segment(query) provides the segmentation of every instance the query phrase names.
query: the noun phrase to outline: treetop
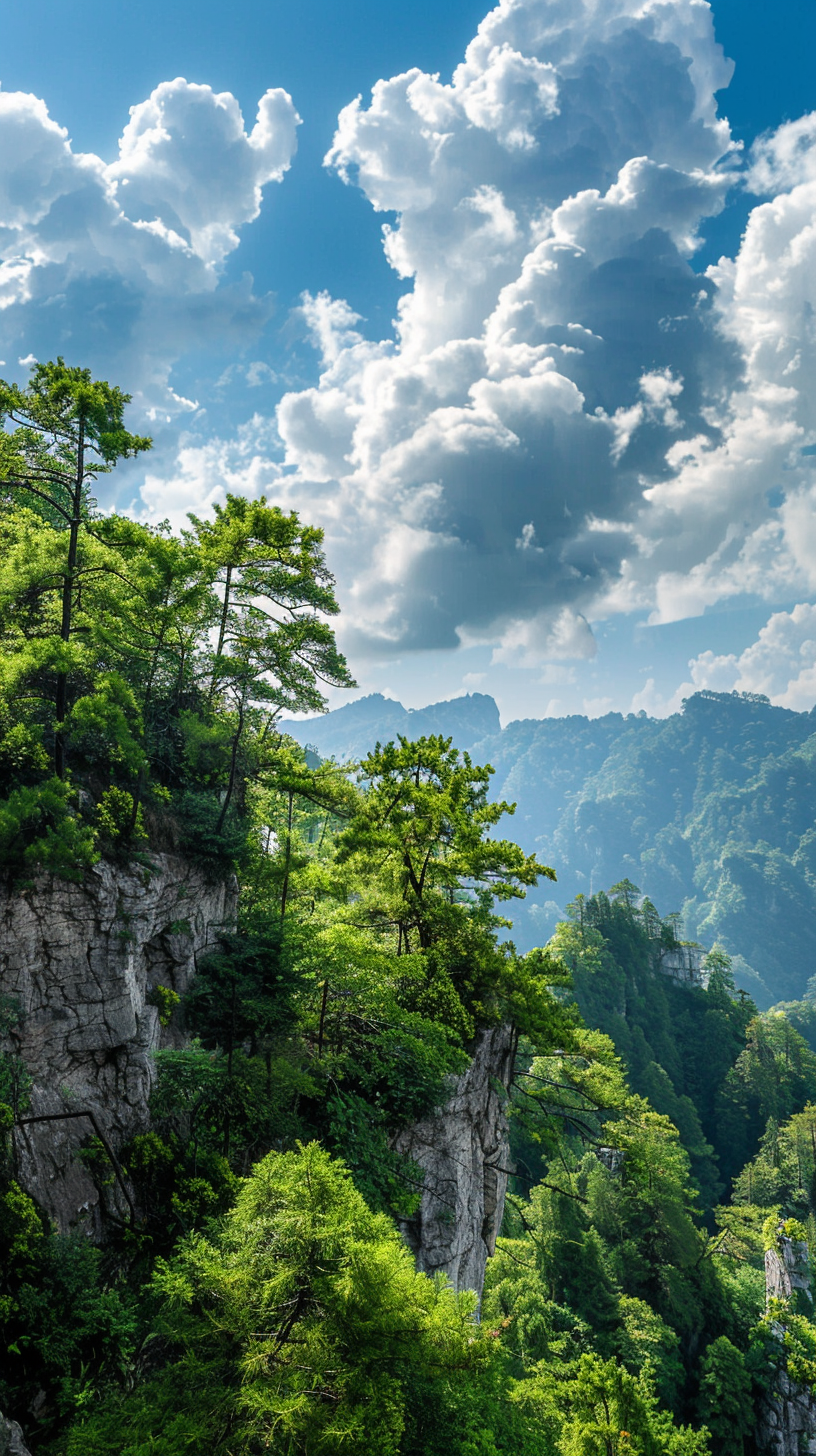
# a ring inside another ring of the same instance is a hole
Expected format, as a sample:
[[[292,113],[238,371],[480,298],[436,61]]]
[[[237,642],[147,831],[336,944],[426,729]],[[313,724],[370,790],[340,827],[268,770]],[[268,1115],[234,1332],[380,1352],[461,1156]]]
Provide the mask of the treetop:
[[[61,356],[54,361],[34,364],[26,387],[0,380],[0,422],[6,428],[0,439],[0,481],[34,465],[31,455],[46,447],[61,457],[64,450],[73,451],[81,431],[84,445],[98,456],[92,471],[108,470],[120,459],[129,458],[152,447],[151,437],[132,434],[124,427],[124,412],[132,397],[103,380],[94,380],[89,369],[66,365]]]

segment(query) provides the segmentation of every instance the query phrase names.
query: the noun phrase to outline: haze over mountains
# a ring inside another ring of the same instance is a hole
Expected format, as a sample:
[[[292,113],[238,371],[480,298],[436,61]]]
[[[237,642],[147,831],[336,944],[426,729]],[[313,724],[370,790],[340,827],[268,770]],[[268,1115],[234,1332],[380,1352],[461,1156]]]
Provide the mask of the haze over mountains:
[[[519,720],[502,728],[494,699],[478,693],[412,711],[376,693],[316,719],[286,725],[295,739],[343,762],[359,758],[379,740],[441,733],[495,769],[492,794],[516,802],[518,809],[504,831],[557,871],[558,884],[545,883],[512,909],[515,941],[523,948],[546,942],[574,895],[595,893],[627,877],[655,902],[661,914],[681,913],[683,934],[708,946],[718,940],[735,958],[736,979],[762,1006],[803,996],[816,963],[816,714],[777,708],[759,695],[701,692],[687,699],[682,712],[662,720],[635,714]]]

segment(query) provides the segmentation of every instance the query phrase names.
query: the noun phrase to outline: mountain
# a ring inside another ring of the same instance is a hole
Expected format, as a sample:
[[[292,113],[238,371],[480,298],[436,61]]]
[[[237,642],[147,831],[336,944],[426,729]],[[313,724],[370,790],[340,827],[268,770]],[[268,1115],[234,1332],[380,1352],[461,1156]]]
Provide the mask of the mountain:
[[[437,734],[453,738],[457,747],[468,750],[477,743],[499,736],[501,732],[499,710],[493,698],[483,694],[471,694],[416,710],[404,708],[401,703],[375,693],[333,711],[320,718],[285,722],[286,730],[299,742],[314,749],[322,758],[332,757],[341,763],[362,758],[376,743],[395,739],[400,734],[411,739]]]
[[[316,719],[286,725],[298,740],[342,761],[359,758],[378,740],[439,732],[494,767],[493,794],[517,803],[516,813],[504,830],[556,869],[558,881],[530,893],[523,905],[514,907],[514,938],[522,948],[546,942],[569,901],[629,877],[665,913],[680,912],[685,936],[709,945],[718,940],[735,958],[736,979],[763,1005],[800,998],[816,968],[816,714],[775,707],[761,695],[699,692],[686,701],[682,712],[659,721],[640,714],[518,720],[501,729],[494,699],[478,694],[411,711],[376,694]]]

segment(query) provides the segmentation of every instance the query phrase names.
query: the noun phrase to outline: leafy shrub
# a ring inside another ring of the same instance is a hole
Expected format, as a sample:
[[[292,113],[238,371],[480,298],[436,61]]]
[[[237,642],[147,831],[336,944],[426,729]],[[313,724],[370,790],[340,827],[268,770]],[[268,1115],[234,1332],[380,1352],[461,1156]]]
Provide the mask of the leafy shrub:
[[[18,877],[27,872],[52,872],[65,879],[81,881],[85,871],[100,859],[94,831],[77,817],[72,805],[73,795],[70,786],[55,776],[34,787],[21,787],[13,790],[0,805],[0,865],[9,868]]]
[[[176,1007],[180,1004],[181,998],[176,991],[158,983],[152,988],[147,997],[147,1002],[157,1008],[159,1012],[159,1020],[162,1027],[166,1027],[169,1025]]]

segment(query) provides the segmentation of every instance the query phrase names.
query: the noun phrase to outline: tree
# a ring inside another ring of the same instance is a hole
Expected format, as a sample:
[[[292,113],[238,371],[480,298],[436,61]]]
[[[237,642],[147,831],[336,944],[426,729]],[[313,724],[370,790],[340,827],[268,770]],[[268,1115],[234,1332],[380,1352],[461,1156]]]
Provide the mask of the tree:
[[[563,1439],[564,1456],[631,1456],[708,1456],[707,1432],[675,1426],[669,1414],[660,1410],[647,1372],[634,1377],[614,1360],[603,1361],[594,1355],[584,1355],[580,1359],[572,1381],[564,1392],[568,1414]]]
[[[124,410],[131,397],[102,381],[94,381],[88,369],[66,366],[61,357],[54,362],[35,365],[26,388],[0,381],[0,426],[14,426],[0,431],[0,490],[35,508],[48,522],[67,533],[60,579],[61,612],[59,636],[65,645],[71,640],[73,614],[83,572],[81,541],[83,532],[88,531],[92,504],[88,487],[98,474],[110,471],[117,462],[150,448],[151,439],[131,434],[124,428]],[[65,778],[64,724],[68,705],[69,661],[66,657],[57,664],[54,694],[55,727],[54,766],[58,778]]]
[[[334,593],[334,580],[325,563],[322,530],[302,524],[294,511],[287,514],[262,499],[254,502],[229,494],[224,508],[216,504],[212,523],[190,516],[205,563],[221,591],[218,636],[211,667],[210,699],[219,693],[231,700],[234,714],[229,778],[218,828],[222,828],[234,788],[237,759],[249,704],[259,704],[273,720],[282,709],[322,711],[327,703],[318,683],[339,687],[355,687],[344,658],[337,649],[333,631],[324,619],[340,611]]]
[[[675,1424],[670,1413],[660,1409],[648,1368],[633,1376],[616,1359],[605,1360],[596,1353],[584,1353],[569,1362],[543,1362],[537,1370],[515,1387],[514,1399],[526,1414],[529,1425],[540,1423],[554,1432],[554,1447],[560,1456],[709,1456],[708,1433]]]
[[[217,643],[212,661],[211,693],[231,687],[238,697],[294,711],[321,711],[326,704],[317,682],[335,686],[355,686],[344,659],[337,649],[333,632],[323,618],[338,614],[333,577],[325,564],[322,529],[301,524],[296,512],[286,513],[262,499],[254,501],[228,494],[225,507],[214,505],[215,519],[209,522],[190,516],[204,561],[221,593]],[[244,692],[242,685],[247,667],[251,675],[252,690]]]
[[[514,803],[488,801],[487,792],[493,768],[474,765],[467,752],[460,754],[450,739],[434,736],[411,742],[400,734],[398,742],[376,747],[359,765],[367,789],[339,842],[339,860],[369,856],[381,863],[384,879],[390,884],[397,912],[395,926],[403,946],[409,951],[408,935],[414,933],[423,949],[432,943],[435,919],[445,905],[456,904],[464,885],[500,900],[524,897],[524,886],[535,885],[541,876],[555,880],[555,872],[508,840],[491,838],[488,831],[515,808]]]
[[[159,1441],[165,1449],[206,1451],[214,1456],[246,1456],[260,1449],[281,1454],[307,1451],[323,1456],[359,1451],[371,1456],[397,1456],[418,1390],[429,1384],[444,1394],[446,1384],[468,1378],[491,1353],[474,1319],[474,1297],[457,1298],[447,1286],[415,1271],[410,1254],[388,1217],[369,1211],[345,1169],[314,1143],[293,1153],[268,1155],[244,1184],[219,1234],[211,1241],[199,1235],[185,1241],[174,1259],[159,1266],[153,1287],[161,1302],[158,1324],[170,1362],[130,1397],[116,1399],[72,1430],[67,1450],[87,1456],[135,1456]]]
[[[496,930],[510,923],[492,913],[493,901],[519,898],[542,876],[554,879],[554,872],[509,840],[491,838],[489,830],[516,807],[506,802],[490,803],[487,794],[492,767],[478,765],[452,747],[450,739],[434,736],[411,742],[400,735],[398,742],[378,747],[359,764],[364,788],[337,842],[337,860],[357,877],[359,898],[353,916],[379,932],[399,956],[417,951],[424,955],[429,977],[428,996],[420,1008],[445,1020],[460,1016],[450,998],[460,1005],[473,1035],[473,1016],[482,1023],[495,1017],[495,994],[515,954],[512,943],[498,944]]]
[[[743,1456],[744,1440],[755,1430],[755,1418],[751,1396],[751,1377],[746,1369],[743,1355],[726,1336],[720,1336],[709,1345],[702,1360],[699,1404],[701,1416],[711,1432],[717,1456]]]

